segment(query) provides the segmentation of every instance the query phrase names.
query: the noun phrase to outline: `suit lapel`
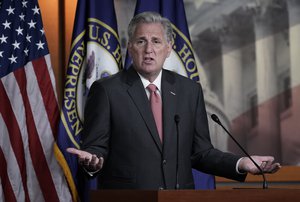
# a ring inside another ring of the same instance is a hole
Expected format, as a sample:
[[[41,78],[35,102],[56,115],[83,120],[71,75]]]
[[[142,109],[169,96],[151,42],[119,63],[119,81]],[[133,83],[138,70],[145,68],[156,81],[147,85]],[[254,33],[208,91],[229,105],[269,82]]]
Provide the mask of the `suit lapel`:
[[[129,95],[132,99],[141,115],[157,146],[162,153],[162,145],[160,141],[155,122],[151,109],[149,101],[142,83],[138,75],[132,67],[131,66],[127,72],[127,81],[126,81],[129,86],[128,90],[127,90]]]
[[[163,71],[162,78],[162,89],[163,109],[163,126],[164,142],[164,146],[165,148],[170,141],[171,143],[170,138],[175,138],[171,136],[173,135],[174,136],[174,126],[175,120],[174,122],[174,117],[176,113],[177,99],[177,94],[175,86],[175,80],[174,76],[167,71]]]

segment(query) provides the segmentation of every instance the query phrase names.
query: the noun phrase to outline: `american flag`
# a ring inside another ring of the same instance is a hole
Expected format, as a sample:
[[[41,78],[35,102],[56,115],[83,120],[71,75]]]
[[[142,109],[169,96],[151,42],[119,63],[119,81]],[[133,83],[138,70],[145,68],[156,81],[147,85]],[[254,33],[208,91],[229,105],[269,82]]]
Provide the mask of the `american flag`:
[[[0,201],[72,201],[71,196],[65,179],[61,169],[57,162],[53,152],[53,148],[57,133],[57,129],[59,117],[59,110],[57,102],[57,97],[55,89],[55,80],[51,65],[50,58],[42,22],[41,15],[37,0],[5,0],[0,2],[0,75],[1,79],[0,86]]]

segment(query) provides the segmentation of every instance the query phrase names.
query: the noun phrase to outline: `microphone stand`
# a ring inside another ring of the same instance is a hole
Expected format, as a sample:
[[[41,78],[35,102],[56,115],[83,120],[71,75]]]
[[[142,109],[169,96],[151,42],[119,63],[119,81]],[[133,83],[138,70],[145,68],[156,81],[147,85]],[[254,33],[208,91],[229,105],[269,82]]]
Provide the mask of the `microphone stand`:
[[[237,141],[223,125],[219,119],[217,115],[213,114],[212,113],[211,117],[213,121],[214,121],[221,126],[224,130],[238,146],[244,153],[254,164],[258,169],[263,178],[263,189],[267,189],[268,187],[267,181],[262,169],[258,165],[253,159],[245,150]]]
[[[179,168],[179,123],[180,119],[179,115],[176,114],[174,117],[175,123],[176,123],[177,139],[177,146],[176,150],[177,148],[176,159],[176,182],[175,189],[178,190],[179,188],[178,172]]]

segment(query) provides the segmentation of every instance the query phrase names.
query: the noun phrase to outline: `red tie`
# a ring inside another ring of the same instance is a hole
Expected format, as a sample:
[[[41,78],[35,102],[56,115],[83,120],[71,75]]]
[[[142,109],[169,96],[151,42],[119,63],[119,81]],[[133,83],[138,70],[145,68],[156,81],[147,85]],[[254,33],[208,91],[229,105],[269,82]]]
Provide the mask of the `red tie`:
[[[154,117],[156,124],[157,129],[160,137],[161,143],[163,139],[162,119],[162,103],[161,99],[159,95],[156,91],[157,87],[153,84],[149,84],[147,87],[150,93],[150,101],[151,107]]]

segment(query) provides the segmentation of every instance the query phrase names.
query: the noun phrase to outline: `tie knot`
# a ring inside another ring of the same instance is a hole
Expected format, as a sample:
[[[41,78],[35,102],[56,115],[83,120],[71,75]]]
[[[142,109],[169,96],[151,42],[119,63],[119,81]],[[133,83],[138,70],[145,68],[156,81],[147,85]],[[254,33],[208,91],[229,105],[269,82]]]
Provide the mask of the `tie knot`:
[[[151,92],[155,92],[157,88],[156,85],[152,84],[149,84],[147,87],[147,89]]]

